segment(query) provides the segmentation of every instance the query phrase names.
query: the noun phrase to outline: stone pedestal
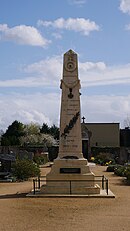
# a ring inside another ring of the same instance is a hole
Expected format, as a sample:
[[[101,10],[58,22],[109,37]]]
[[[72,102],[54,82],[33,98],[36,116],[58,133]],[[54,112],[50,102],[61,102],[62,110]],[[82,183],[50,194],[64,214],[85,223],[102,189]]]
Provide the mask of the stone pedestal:
[[[79,93],[80,86],[80,82],[78,78],[78,69],[77,54],[71,50],[64,54],[63,71],[63,77],[61,81],[62,96],[61,103],[60,126],[60,133],[59,152],[58,157],[55,161],[50,172],[46,177],[46,185],[41,186],[41,193],[50,194],[99,194],[100,190],[99,186],[95,185],[94,178],[94,174],[90,171],[87,160],[83,158],[82,149],[81,128],[80,105],[80,91]]]
[[[56,159],[49,174],[47,174],[46,179],[46,185],[43,185],[41,189],[41,193],[50,194],[79,194],[83,195],[90,194],[100,194],[100,187],[94,183],[94,174],[91,172],[86,159],[77,159],[79,160],[73,159]]]

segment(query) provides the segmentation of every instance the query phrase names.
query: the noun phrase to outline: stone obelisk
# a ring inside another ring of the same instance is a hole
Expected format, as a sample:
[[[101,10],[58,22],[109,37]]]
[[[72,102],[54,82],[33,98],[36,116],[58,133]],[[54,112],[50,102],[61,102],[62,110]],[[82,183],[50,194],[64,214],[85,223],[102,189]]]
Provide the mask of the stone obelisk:
[[[52,167],[50,173],[47,174],[46,179],[46,185],[41,186],[41,193],[54,194],[70,194],[70,190],[72,194],[100,194],[100,188],[94,184],[94,174],[90,170],[87,160],[83,158],[82,149],[81,127],[80,106],[80,91],[79,93],[80,85],[80,81],[78,77],[78,64],[77,55],[74,51],[70,50],[64,54],[63,67],[63,77],[61,81],[62,96],[61,101],[60,127],[60,132],[59,153],[57,159],[55,159]]]
[[[59,154],[59,158],[72,158],[76,159],[83,158],[82,151],[81,127],[80,112],[80,95],[79,91],[80,87],[80,81],[78,78],[78,67],[77,54],[75,53],[71,50],[68,51],[68,52],[64,54],[63,71],[63,77],[61,81],[62,96],[61,103],[60,127],[60,135]]]

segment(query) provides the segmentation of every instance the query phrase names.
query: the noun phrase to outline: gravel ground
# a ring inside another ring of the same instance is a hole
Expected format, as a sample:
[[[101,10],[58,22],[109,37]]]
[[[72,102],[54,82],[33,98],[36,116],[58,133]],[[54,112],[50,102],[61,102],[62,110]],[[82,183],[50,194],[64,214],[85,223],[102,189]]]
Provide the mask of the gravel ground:
[[[0,183],[0,231],[63,231],[108,231],[130,231],[130,186],[124,185],[121,177],[116,177],[113,173],[109,173],[105,172],[106,167],[102,166],[91,167],[93,172],[98,175],[104,175],[108,177],[111,191],[116,195],[116,198],[50,198],[27,198],[26,195],[32,188],[32,181],[16,183]],[[49,171],[51,168],[42,168],[42,175]]]

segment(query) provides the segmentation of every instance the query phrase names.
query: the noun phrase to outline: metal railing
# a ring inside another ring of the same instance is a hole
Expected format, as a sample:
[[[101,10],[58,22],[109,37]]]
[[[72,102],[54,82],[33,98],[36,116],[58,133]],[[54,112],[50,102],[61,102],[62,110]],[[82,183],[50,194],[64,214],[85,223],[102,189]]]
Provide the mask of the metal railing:
[[[60,183],[59,182],[63,183],[64,181],[64,183],[68,182],[69,190],[69,194],[72,194],[72,184],[78,182],[82,182],[86,183],[85,182],[89,184],[90,186],[91,184],[91,182],[95,184],[93,185],[99,185],[102,190],[105,190],[107,195],[108,195],[109,188],[108,179],[103,175],[101,176],[95,176],[93,177],[97,179],[91,180],[79,180],[81,181],[77,180],[47,180],[47,182],[56,182]],[[43,176],[33,179],[33,193],[35,196],[36,192],[40,191],[41,186],[46,185],[46,176]],[[64,184],[64,188],[66,187]]]

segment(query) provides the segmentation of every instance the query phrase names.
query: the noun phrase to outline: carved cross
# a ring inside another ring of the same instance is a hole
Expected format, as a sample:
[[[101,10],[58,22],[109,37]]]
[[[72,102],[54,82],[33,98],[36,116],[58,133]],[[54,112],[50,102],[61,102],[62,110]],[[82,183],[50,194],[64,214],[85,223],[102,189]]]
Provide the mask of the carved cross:
[[[83,115],[82,119],[83,121],[81,122],[85,123],[85,117]]]

